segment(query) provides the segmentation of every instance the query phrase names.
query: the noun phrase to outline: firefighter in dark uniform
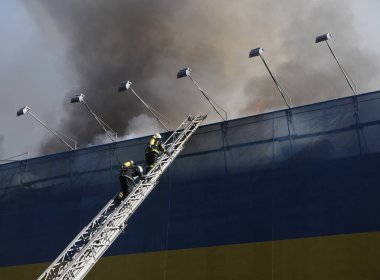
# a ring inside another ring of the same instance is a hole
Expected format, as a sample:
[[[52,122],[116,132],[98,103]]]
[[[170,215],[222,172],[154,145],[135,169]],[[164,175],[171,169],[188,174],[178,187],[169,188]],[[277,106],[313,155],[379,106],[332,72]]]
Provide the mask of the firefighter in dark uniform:
[[[146,173],[147,173],[154,167],[157,162],[158,158],[160,157],[162,153],[164,153],[168,154],[167,150],[166,150],[164,145],[161,141],[160,139],[162,138],[160,134],[156,133],[151,137],[147,147],[145,151],[146,165]]]
[[[141,179],[145,179],[145,176],[143,174],[143,170],[141,166],[137,165],[131,160],[122,164],[120,173],[119,177],[121,190],[117,196],[117,200],[119,203],[128,196],[136,185],[135,179],[138,177]]]

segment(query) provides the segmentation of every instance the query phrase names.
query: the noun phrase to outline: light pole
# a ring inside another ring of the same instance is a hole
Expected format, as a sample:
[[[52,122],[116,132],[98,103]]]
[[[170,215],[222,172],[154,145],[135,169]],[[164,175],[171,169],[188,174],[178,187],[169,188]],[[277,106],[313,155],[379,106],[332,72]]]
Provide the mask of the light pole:
[[[264,64],[269,73],[277,88],[281,96],[290,110],[291,106],[292,108],[291,99],[291,98],[281,86],[272,73],[269,68],[263,56],[263,48],[259,47],[259,48],[252,49],[249,54],[249,58],[259,56]]]
[[[95,119],[103,129],[108,137],[110,138],[112,142],[116,142],[117,140],[117,133],[113,130],[110,127],[110,126],[105,123],[100,117],[95,114],[84,100],[85,95],[81,93],[80,94],[74,95],[71,99],[71,103],[83,103],[85,107],[88,111]],[[114,137],[110,134],[110,132],[112,133]]]
[[[26,155],[26,158],[29,159],[29,152],[24,152],[24,153],[13,156],[3,159],[0,160],[0,162],[9,162],[20,161],[18,160],[14,160],[15,158],[20,157]]]
[[[47,129],[58,138],[58,139],[72,150],[75,150],[77,147],[77,141],[72,139],[64,134],[54,130],[53,129],[49,127],[37,117],[32,113],[30,107],[26,106],[24,106],[17,111],[17,116],[19,116],[27,114],[31,115],[31,116]],[[68,142],[68,141],[72,142],[71,144],[69,143]]]
[[[166,131],[170,131],[160,118],[159,116],[168,122],[168,120],[159,112],[151,106],[144,101],[133,89],[131,86],[133,82],[127,81],[124,82],[121,82],[121,83],[118,89],[118,92],[122,92],[126,91],[131,90],[132,92],[137,98],[149,111],[160,124],[164,127]]]
[[[338,60],[329,43],[328,44],[328,40],[332,37],[330,33],[325,33],[327,34],[323,34],[316,37],[316,39],[315,43],[319,43],[325,41],[330,51],[338,65],[344,76],[349,86],[355,95],[357,95],[357,86],[353,80],[346,71]]]
[[[191,75],[191,74],[189,73],[193,71],[191,69],[187,67],[178,71],[177,75],[177,79],[179,79],[185,77],[189,77],[194,84],[195,84],[198,89],[206,99],[211,105],[215,111],[223,120],[223,121],[227,121],[227,112],[214,101],[211,97],[206,94],[203,90],[196,82]],[[222,111],[224,115],[224,117],[223,118],[222,114],[219,112]]]

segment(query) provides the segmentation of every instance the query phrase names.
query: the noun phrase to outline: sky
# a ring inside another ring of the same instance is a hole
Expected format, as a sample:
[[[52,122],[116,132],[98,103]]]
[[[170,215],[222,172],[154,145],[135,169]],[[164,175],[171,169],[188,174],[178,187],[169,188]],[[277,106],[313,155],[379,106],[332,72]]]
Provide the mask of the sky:
[[[28,115],[16,117],[16,111],[26,105],[47,125],[77,140],[80,148],[109,141],[102,130],[80,104],[70,104],[70,96],[83,91],[91,108],[118,133],[120,139],[151,134],[162,129],[135,97],[128,93],[117,94],[118,82],[131,79],[135,92],[170,119],[169,127],[173,129],[190,113],[209,113],[208,122],[221,121],[188,78],[176,80],[176,71],[187,66],[193,69],[192,76],[211,97],[228,112],[230,119],[286,108],[260,59],[256,58],[248,59],[249,49],[264,47],[264,56],[276,78],[291,97],[295,106],[346,96],[351,92],[326,46],[313,43],[316,36],[329,31],[333,36],[330,42],[340,61],[358,85],[359,93],[380,90],[380,36],[379,1],[325,0],[304,1],[300,0],[278,1],[272,0],[202,0],[148,0],[74,0],[61,1],[55,0],[4,0],[0,12],[0,35],[2,39],[0,55],[0,160],[29,151],[31,157],[68,150],[52,134]]]

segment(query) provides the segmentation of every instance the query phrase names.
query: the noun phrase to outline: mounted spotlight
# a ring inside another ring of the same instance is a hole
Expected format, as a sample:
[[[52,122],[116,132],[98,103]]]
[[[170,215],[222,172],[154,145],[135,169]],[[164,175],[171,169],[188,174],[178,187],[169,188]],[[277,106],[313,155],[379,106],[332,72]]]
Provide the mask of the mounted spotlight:
[[[27,106],[20,108],[17,112],[17,116],[20,116],[25,114],[29,112],[30,110],[31,109]]]
[[[119,88],[118,87],[118,92],[126,91],[129,90],[129,89],[132,84],[132,82],[128,81],[124,81],[126,82],[121,82],[121,84]]]
[[[193,71],[189,68],[185,68],[180,70],[179,70],[177,74],[177,79],[185,77],[190,75],[190,72]]]
[[[160,124],[164,127],[166,131],[169,131],[168,127],[167,127],[161,119],[161,118],[165,120],[167,122],[169,122],[163,115],[151,106],[144,101],[133,89],[131,86],[132,84],[132,82],[128,81],[124,81],[123,83],[122,81],[118,89],[118,92],[121,92],[131,90],[132,92],[138,99],[149,111]]]
[[[72,139],[64,134],[54,130],[48,126],[38,118],[31,112],[31,108],[27,106],[24,106],[17,111],[17,116],[28,114],[30,115],[59,139],[59,140],[67,146],[72,150],[75,150],[77,147],[77,141]],[[68,143],[67,140],[71,141],[72,143],[73,144]]]
[[[227,112],[214,101],[211,97],[207,95],[191,76],[190,72],[192,72],[192,70],[188,67],[178,71],[177,75],[177,79],[185,77],[189,77],[206,99],[211,105],[212,107],[215,111],[223,120],[223,121],[227,121]],[[224,114],[224,118],[222,115],[220,111]]]
[[[85,95],[81,93],[80,94],[74,95],[71,99],[71,103],[83,103],[85,107],[88,111],[95,119],[103,129],[108,137],[110,138],[112,142],[116,142],[117,140],[117,133],[113,130],[110,127],[110,126],[105,123],[100,117],[96,115],[84,100]],[[110,131],[113,135],[113,137],[110,133]]]
[[[331,38],[331,34],[329,33],[325,33],[327,34],[323,34],[316,37],[316,39],[315,43],[319,43],[320,42],[329,40]]]
[[[328,40],[332,37],[330,33],[326,33],[316,37],[316,39],[315,43],[319,43],[325,41],[330,51],[338,65],[344,76],[349,86],[355,95],[357,95],[357,86],[356,84],[338,60],[329,43],[328,44]]]
[[[281,96],[290,110],[291,106],[292,108],[291,100],[290,96],[289,96],[276,79],[273,75],[268,66],[263,56],[264,49],[260,47],[258,48],[252,49],[249,53],[249,58],[255,57],[259,56],[260,57],[273,80]]]
[[[78,94],[74,96],[71,98],[71,103],[84,102],[84,99],[85,95],[83,94]]]
[[[260,56],[262,55],[264,50],[262,50],[264,49],[260,47],[258,48],[252,49],[249,54],[249,58],[256,57],[256,56]]]

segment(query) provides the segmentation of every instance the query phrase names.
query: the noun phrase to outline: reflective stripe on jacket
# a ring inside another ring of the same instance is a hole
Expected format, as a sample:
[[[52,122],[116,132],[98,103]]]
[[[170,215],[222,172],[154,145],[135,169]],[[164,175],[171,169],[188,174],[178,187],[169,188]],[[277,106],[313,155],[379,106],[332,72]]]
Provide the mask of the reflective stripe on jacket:
[[[166,150],[164,146],[161,141],[155,138],[156,137],[151,137],[151,138],[145,152],[147,153],[151,152],[155,152],[159,154],[163,152],[166,152]]]

